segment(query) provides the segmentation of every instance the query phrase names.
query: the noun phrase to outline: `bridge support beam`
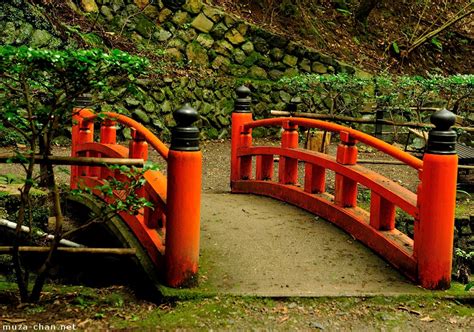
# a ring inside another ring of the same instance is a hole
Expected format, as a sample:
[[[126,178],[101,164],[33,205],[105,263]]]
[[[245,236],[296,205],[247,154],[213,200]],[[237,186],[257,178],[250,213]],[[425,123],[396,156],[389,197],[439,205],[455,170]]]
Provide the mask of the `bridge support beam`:
[[[430,289],[446,289],[450,287],[453,249],[454,223],[458,157],[455,150],[456,134],[450,127],[455,124],[455,115],[447,110],[442,110],[432,115],[431,120],[435,127],[429,134],[427,149],[423,159],[423,169],[420,177],[421,181],[418,194],[419,218],[415,226],[415,255],[418,262],[418,279],[422,287]]]
[[[195,110],[187,105],[173,114],[177,125],[172,131],[172,140],[168,156],[168,172],[167,179],[168,183],[167,202],[167,224],[165,250],[166,284],[172,287],[182,287],[195,285],[198,269],[200,229],[200,211],[202,156],[199,146],[199,130],[192,125],[199,117]]]

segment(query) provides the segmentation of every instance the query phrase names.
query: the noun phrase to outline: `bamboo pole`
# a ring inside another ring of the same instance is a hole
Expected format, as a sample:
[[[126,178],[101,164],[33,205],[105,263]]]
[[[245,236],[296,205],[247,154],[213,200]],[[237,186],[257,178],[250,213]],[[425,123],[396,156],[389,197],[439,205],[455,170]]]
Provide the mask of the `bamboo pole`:
[[[136,254],[136,248],[76,248],[64,247],[60,247],[56,249],[59,253],[76,254],[107,254],[123,256],[132,256]],[[50,247],[26,246],[19,246],[19,252],[30,253],[47,253],[50,251]],[[13,254],[13,246],[0,246],[0,254]]]
[[[295,113],[284,111],[272,110],[270,115],[283,116],[289,116],[300,117],[323,120],[343,121],[348,122],[368,124],[381,124],[395,126],[401,126],[415,128],[435,128],[432,124],[419,123],[415,122],[396,122],[389,120],[381,120],[363,119],[345,116],[335,115],[321,114],[302,112],[293,112]],[[474,132],[474,127],[468,127],[454,126],[451,128],[459,129],[463,130],[467,132]]]
[[[40,155],[34,155],[35,162],[39,164],[73,165],[86,166],[97,166],[116,165],[120,165],[142,167],[144,166],[144,159],[117,158],[110,158],[88,157],[80,157],[58,156],[49,156],[46,158]],[[9,153],[0,154],[0,163],[22,163],[25,157],[27,160],[31,155],[22,155],[20,158],[17,154]]]

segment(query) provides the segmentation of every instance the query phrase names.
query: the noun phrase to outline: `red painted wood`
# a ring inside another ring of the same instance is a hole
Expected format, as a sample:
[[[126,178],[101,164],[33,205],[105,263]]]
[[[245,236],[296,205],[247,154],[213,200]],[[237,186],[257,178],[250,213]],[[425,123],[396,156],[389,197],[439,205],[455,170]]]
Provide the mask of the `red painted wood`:
[[[238,159],[238,163],[240,171],[240,179],[250,179],[252,176],[252,156],[243,156],[239,158]],[[247,131],[249,132],[242,132],[240,135],[240,146],[243,147],[251,147],[252,145],[252,136],[251,131]]]
[[[135,216],[125,212],[121,212],[120,216],[127,224],[143,246],[156,266],[163,266],[163,256],[165,251],[164,240],[156,230],[147,228],[144,222]],[[103,182],[97,179],[88,177],[83,177],[82,180],[85,186],[92,188],[103,185]],[[107,202],[111,202],[111,199],[104,198],[98,190],[93,189],[93,194]],[[117,198],[120,198],[119,193],[114,193]]]
[[[326,181],[325,180],[326,172],[325,168],[314,164],[309,163],[305,163],[305,179],[304,190],[309,193],[325,193],[325,185]]]
[[[282,155],[290,157],[331,170],[344,176],[350,178],[364,186],[374,191],[406,212],[414,217],[417,215],[417,208],[416,204],[417,200],[416,194],[377,173],[358,165],[347,166],[337,163],[334,157],[318,152],[301,149],[283,149],[279,147],[252,147],[250,148],[243,148],[239,149],[237,155]]]
[[[182,284],[191,281],[190,278],[198,272],[200,231],[201,180],[202,172],[202,155],[200,151],[191,152],[170,150],[168,161],[168,174],[167,179],[168,183],[167,204],[167,227],[166,232],[165,271],[167,284],[172,287],[187,286]]]
[[[240,179],[240,160],[237,156],[237,149],[241,147],[241,142],[242,124],[252,121],[252,113],[238,113],[234,112],[232,115],[231,141],[231,171],[230,178],[231,182]]]
[[[370,224],[374,229],[379,230],[391,230],[395,228],[395,220],[396,212],[395,205],[373,191],[371,194],[370,221]]]
[[[416,280],[417,276],[416,262],[412,255],[413,241],[402,233],[395,229],[391,231],[382,232],[376,230],[370,226],[368,213],[358,208],[344,208],[333,204],[331,195],[325,194],[320,194],[316,195],[307,193],[295,186],[265,181],[242,181],[234,181],[232,193],[250,193],[272,197],[294,205],[304,209],[330,221],[350,234],[382,256],[410,279]]]
[[[416,251],[416,256],[419,263],[418,272],[419,281],[423,287],[431,289],[446,289],[450,287],[453,248],[454,220],[456,201],[456,188],[458,155],[437,155],[425,153],[424,158],[424,169],[421,176],[422,182],[419,194],[419,202],[420,209],[418,225],[415,233]]]
[[[284,156],[280,156],[279,165],[279,182],[285,184],[296,184],[298,179],[298,160],[293,158],[288,158]],[[297,126],[291,125],[288,121],[283,124],[283,128],[284,132],[282,133],[281,144],[281,148],[289,148],[291,149],[298,148],[298,135]]]
[[[264,156],[257,156],[256,159],[256,179],[259,180],[271,180],[273,176],[274,162],[273,155],[268,156],[268,155]]]
[[[124,125],[128,127],[133,128],[138,132],[145,137],[147,143],[148,143],[166,160],[168,156],[169,148],[160,140],[149,130],[144,126],[138,122],[121,114],[110,112],[104,112],[105,116],[110,120],[115,121]],[[97,114],[94,114],[89,111],[85,112],[81,111],[79,115],[83,118],[84,123],[93,122],[97,118]]]
[[[107,144],[116,144],[116,126],[115,122],[109,119],[105,119],[102,123],[101,125],[100,132],[100,143]]]
[[[357,204],[357,182],[350,178],[336,172],[335,181],[335,204],[345,207],[355,207]],[[351,139],[350,135],[346,132],[341,132],[341,143],[339,144],[337,149],[336,160],[339,164],[346,165],[355,165],[357,160],[357,147],[354,145],[355,141]]]
[[[281,126],[286,122],[290,121],[291,124],[297,125],[309,128],[317,128],[328,131],[335,132],[347,132],[351,138],[373,147],[397,159],[418,170],[423,169],[423,161],[393,146],[374,137],[351,128],[346,127],[336,124],[319,120],[300,118],[292,118],[288,117],[286,118],[275,118],[258,120],[244,124],[244,129],[248,129],[265,126]]]

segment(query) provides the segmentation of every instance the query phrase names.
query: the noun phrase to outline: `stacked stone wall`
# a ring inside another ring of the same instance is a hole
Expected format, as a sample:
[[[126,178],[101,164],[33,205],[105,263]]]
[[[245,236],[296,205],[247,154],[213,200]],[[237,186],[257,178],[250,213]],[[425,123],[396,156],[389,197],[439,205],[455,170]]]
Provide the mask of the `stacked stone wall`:
[[[220,10],[204,4],[199,0],[176,1],[165,0],[71,0],[67,3],[77,12],[104,26],[111,33],[120,34],[134,41],[137,46],[164,53],[179,68],[190,68],[202,74],[186,77],[170,76],[166,73],[153,80],[141,80],[139,84],[141,95],[134,97],[129,97],[112,105],[100,105],[102,110],[119,110],[132,114],[142,122],[167,138],[169,133],[168,128],[174,124],[170,113],[187,102],[200,112],[203,137],[208,138],[226,137],[229,132],[230,118],[235,96],[234,89],[244,83],[251,87],[255,117],[268,117],[270,109],[283,109],[298,92],[276,83],[278,79],[305,73],[330,74],[343,72],[352,74],[358,70],[331,57],[277,35]],[[25,45],[38,48],[61,48],[74,47],[73,43],[67,40],[50,23],[46,15],[23,0],[8,0],[0,5],[0,44]],[[82,30],[81,36],[94,42],[94,36]],[[77,29],[71,22],[64,22],[70,30]],[[100,45],[100,40],[95,42]]]

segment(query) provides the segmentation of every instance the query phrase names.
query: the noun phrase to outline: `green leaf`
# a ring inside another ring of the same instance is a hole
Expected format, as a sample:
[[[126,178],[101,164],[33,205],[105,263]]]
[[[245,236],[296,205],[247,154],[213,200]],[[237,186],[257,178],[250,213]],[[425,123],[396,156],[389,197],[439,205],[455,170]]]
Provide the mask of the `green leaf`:
[[[474,285],[474,282],[468,282],[470,283],[466,284],[465,289],[465,291],[470,291],[472,287],[473,289]]]
[[[442,43],[435,37],[434,36],[431,40],[431,44],[435,46],[439,51],[442,51],[443,50]]]
[[[397,42],[395,41],[394,43],[393,41],[391,45],[393,50],[396,54],[400,54],[400,52],[399,47]]]

